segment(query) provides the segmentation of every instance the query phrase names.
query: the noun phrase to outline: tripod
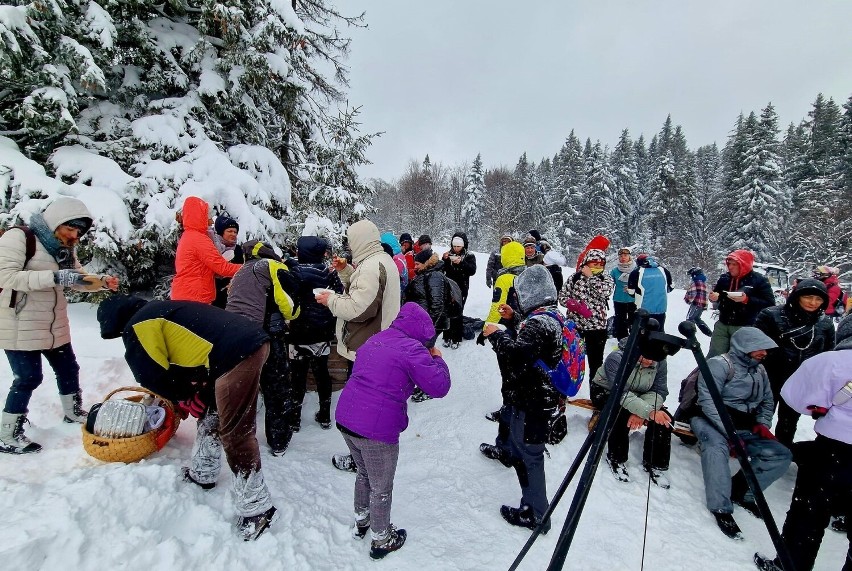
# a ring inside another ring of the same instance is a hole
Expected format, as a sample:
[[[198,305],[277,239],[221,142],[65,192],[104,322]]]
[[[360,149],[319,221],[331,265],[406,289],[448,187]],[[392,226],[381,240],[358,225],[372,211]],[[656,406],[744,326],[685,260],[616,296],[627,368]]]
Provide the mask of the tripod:
[[[547,522],[585,459],[585,464],[567,516],[551,558],[547,571],[562,570],[569,551],[604,449],[607,438],[615,423],[619,401],[632,371],[639,359],[639,338],[652,341],[669,356],[684,348],[691,350],[704,379],[711,379],[712,375],[695,334],[697,329],[693,323],[685,321],[680,324],[679,331],[685,338],[669,335],[658,331],[659,325],[645,310],[639,309],[624,348],[624,352],[610,396],[601,412],[596,427],[587,436],[542,518],[542,522],[534,531],[510,567],[510,571],[515,571],[540,534],[543,525]],[[706,383],[727,435],[734,448],[742,470],[777,552],[780,561],[785,571],[796,571],[754,474],[743,445],[728,414],[719,390],[713,382]]]

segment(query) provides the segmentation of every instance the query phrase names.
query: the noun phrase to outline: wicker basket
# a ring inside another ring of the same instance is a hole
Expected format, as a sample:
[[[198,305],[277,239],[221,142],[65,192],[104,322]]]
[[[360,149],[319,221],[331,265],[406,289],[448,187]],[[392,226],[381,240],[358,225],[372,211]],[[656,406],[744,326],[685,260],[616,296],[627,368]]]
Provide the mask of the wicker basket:
[[[88,431],[84,423],[82,427],[83,448],[91,457],[107,462],[121,462],[130,463],[135,462],[163,448],[175,433],[180,423],[180,417],[176,414],[170,401],[142,387],[122,387],[114,390],[107,395],[104,401],[108,400],[116,394],[124,391],[142,393],[125,398],[135,402],[141,401],[145,394],[150,395],[162,400],[166,413],[166,418],[162,425],[158,428],[134,437],[122,438],[106,438],[94,435]]]

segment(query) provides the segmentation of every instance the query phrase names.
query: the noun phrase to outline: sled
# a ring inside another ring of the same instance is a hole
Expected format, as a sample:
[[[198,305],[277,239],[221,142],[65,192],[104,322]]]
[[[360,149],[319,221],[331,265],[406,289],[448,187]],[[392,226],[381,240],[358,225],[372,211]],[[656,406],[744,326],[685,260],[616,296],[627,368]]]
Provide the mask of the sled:
[[[566,404],[593,411],[594,414],[600,411],[595,407],[590,399],[574,399],[572,400],[567,400]],[[682,436],[695,437],[688,424],[680,422],[672,422],[672,429],[674,433]],[[645,425],[647,425],[649,421],[645,420]]]
[[[605,251],[610,245],[610,240],[606,236],[600,235],[596,235],[587,245],[577,258],[576,270],[579,271],[582,261],[589,250],[598,249]]]

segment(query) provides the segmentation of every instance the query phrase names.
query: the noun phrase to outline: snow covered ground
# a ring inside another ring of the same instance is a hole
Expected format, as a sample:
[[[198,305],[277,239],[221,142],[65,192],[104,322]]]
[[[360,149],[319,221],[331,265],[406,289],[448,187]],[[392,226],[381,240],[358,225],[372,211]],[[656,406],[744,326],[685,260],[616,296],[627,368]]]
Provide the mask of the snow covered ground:
[[[135,465],[105,464],[89,457],[82,449],[79,427],[63,424],[53,377],[48,368],[44,385],[34,393],[27,434],[45,447],[41,454],[0,458],[0,550],[4,569],[111,569],[152,570],[208,568],[225,569],[363,569],[372,564],[387,569],[507,569],[529,534],[505,523],[497,513],[501,504],[518,505],[521,494],[514,472],[478,453],[479,442],[493,442],[497,427],[482,416],[500,405],[499,377],[493,352],[470,341],[444,354],[452,372],[452,389],[445,399],[409,404],[410,427],[402,436],[391,520],[410,532],[405,548],[374,564],[368,557],[369,540],[353,540],[349,533],[354,475],[333,469],[329,456],[347,450],[337,430],[322,431],[312,418],[318,407],[315,393],[307,394],[302,427],[283,458],[266,454],[264,435],[259,427],[265,475],[282,518],[255,543],[243,543],[231,530],[233,515],[226,467],[216,488],[208,493],[179,481],[179,469],[190,453],[196,423],[186,421],[165,450]],[[647,568],[751,570],[753,552],[775,553],[763,523],[739,509],[734,513],[747,539],[738,543],[723,536],[705,508],[699,455],[674,439],[671,466],[672,489],[650,488],[644,564]],[[641,569],[648,483],[640,478],[641,434],[631,436],[630,467],[635,478],[628,485],[614,481],[603,468],[598,473],[565,566],[589,571]],[[79,303],[70,307],[75,351],[79,359],[86,404],[91,404],[117,386],[133,384],[120,340],[101,341],[93,305]],[[588,411],[568,406],[569,434],[561,444],[548,447],[551,456],[546,462],[549,497],[556,490],[587,433]],[[554,514],[554,530],[537,540],[521,569],[542,569],[548,564],[574,491],[573,485]],[[484,282],[485,255],[478,255],[479,272],[473,279],[465,315],[484,317],[491,299]],[[795,466],[766,493],[780,528],[789,503],[796,473]],[[846,550],[846,538],[827,530],[817,569],[838,569]],[[669,406],[676,407],[678,383],[694,366],[691,355],[682,352],[669,360]],[[686,313],[681,290],[670,294],[667,330],[673,334]],[[12,376],[4,359],[0,367],[0,393],[4,397]],[[798,439],[813,439],[812,420],[801,420]],[[588,396],[586,385],[579,396]]]

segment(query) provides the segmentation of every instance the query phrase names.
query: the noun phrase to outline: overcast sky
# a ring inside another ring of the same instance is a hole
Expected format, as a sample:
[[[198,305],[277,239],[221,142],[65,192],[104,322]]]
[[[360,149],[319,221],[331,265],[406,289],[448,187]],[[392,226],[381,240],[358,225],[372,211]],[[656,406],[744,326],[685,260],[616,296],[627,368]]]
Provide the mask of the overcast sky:
[[[368,30],[347,30],[352,37],[350,105],[361,105],[362,132],[385,131],[368,152],[373,164],[360,170],[363,176],[392,179],[401,175],[410,159],[422,160],[425,155],[448,166],[473,159],[481,151],[485,166],[513,166],[524,151],[533,162],[557,152],[572,128],[582,140],[588,137],[613,146],[625,126],[635,139],[642,132],[648,139],[658,132],[668,113],[683,128],[691,149],[714,141],[723,145],[738,113],[761,110],[770,101],[775,105],[782,127],[804,118],[819,91],[842,105],[852,93],[852,0],[735,0],[675,1],[535,0],[526,2],[499,0],[345,0],[337,3],[348,14],[365,10]]]

